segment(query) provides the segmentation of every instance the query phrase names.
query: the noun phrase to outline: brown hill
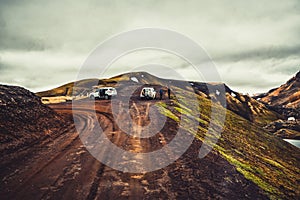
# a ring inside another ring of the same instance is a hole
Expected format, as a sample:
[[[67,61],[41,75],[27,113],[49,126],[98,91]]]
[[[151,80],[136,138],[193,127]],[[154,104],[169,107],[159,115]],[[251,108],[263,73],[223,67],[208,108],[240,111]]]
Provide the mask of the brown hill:
[[[227,111],[226,120],[221,137],[214,149],[235,166],[240,173],[266,191],[271,199],[282,199],[296,198],[300,195],[297,191],[294,197],[290,196],[287,188],[283,190],[288,184],[290,188],[293,182],[297,184],[300,177],[299,172],[300,163],[294,159],[300,155],[300,151],[297,147],[293,147],[281,139],[269,134],[262,128],[231,111]],[[200,122],[198,130],[193,132],[189,126],[183,128],[194,134],[200,141],[204,140],[209,122],[210,107],[216,106],[221,113],[222,108],[220,105],[212,104],[205,98],[199,96],[199,102],[201,114],[198,120]],[[194,111],[198,109],[186,109],[191,103],[191,101],[184,101],[183,105],[179,104],[175,105],[169,104],[161,104],[164,108],[163,113],[171,118],[175,120],[179,119],[180,114],[186,113],[196,118]],[[285,169],[293,169],[297,178],[293,180],[288,180],[280,176],[288,173]],[[291,165],[287,167],[285,159],[290,159]],[[182,91],[182,95],[186,95],[186,93]],[[287,182],[283,183],[283,179],[287,180]],[[177,106],[183,108],[178,110]]]
[[[42,97],[48,97],[67,96],[72,96],[74,84],[74,82],[70,82],[70,83],[65,84],[56,88],[50,90],[39,92],[36,93],[37,96]],[[87,89],[91,90],[92,87],[94,82],[99,80],[97,79],[85,79],[87,80],[82,80],[77,82],[77,88],[82,92],[86,90]]]
[[[260,125],[264,125],[281,117],[278,113],[272,110],[267,108],[264,104],[256,100],[248,95],[244,95],[235,91],[231,90],[227,85],[225,85],[226,99],[226,108],[240,116],[252,122],[256,123]],[[209,94],[207,88],[206,83],[191,82],[196,92],[199,91],[202,93],[204,93],[206,98],[209,98]]]
[[[271,106],[282,106],[286,108],[300,108],[300,70],[294,77],[289,80],[284,84],[277,88],[273,89],[266,93],[258,96],[256,97],[261,99],[259,100]]]
[[[0,148],[1,160],[5,158],[9,153],[29,147],[38,142],[46,137],[49,137],[55,135],[59,129],[65,125],[63,118],[50,108],[41,103],[41,99],[31,92],[21,87],[0,85],[0,139],[1,143]]]
[[[265,129],[271,133],[276,135],[280,137],[291,139],[300,139],[300,70],[295,76],[279,87],[271,90],[269,92],[253,97],[266,105],[269,109],[274,111],[278,113],[282,116],[280,120],[275,120],[267,125]]]

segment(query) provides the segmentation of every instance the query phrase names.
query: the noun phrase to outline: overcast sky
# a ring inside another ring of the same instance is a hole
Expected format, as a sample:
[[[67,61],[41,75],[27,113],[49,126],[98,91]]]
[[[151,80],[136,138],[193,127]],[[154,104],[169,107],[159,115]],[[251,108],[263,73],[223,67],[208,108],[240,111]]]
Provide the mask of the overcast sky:
[[[215,63],[223,82],[238,91],[253,93],[266,91],[285,82],[295,74],[300,68],[300,1],[296,0],[242,1],[237,0],[211,1],[170,0],[166,1],[156,0],[123,0],[115,1],[111,0],[91,1],[48,1],[34,0],[30,1],[0,0],[0,82],[8,84],[21,85],[33,91],[37,91],[52,88],[76,79],[78,71],[92,50],[105,39],[121,32],[144,27],[154,27],[174,30],[191,38],[205,49]],[[129,70],[128,66],[145,63],[150,60],[157,63],[165,59],[165,63],[172,67],[189,79],[195,79],[193,70],[182,67],[182,63],[165,55],[144,52],[143,56],[136,54],[115,63],[111,75],[121,73]]]

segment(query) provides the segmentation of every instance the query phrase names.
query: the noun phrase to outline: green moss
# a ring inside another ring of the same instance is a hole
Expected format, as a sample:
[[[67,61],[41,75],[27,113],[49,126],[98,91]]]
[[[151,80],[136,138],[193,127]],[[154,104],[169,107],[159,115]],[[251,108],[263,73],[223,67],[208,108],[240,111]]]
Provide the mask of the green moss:
[[[279,168],[284,169],[284,167],[282,165],[275,161],[264,157],[262,157],[263,160],[274,166]]]
[[[174,121],[178,122],[180,121],[179,117],[178,117],[169,110],[166,108],[162,106],[159,106],[158,109],[160,112],[162,114],[169,118],[174,120]]]
[[[269,184],[265,181],[260,178],[261,177],[259,176],[264,174],[262,170],[258,169],[247,163],[244,163],[223,152],[221,150],[220,152],[229,162],[237,167],[237,171],[244,175],[245,178],[253,182],[265,191],[269,193],[270,197],[274,198],[276,196],[281,193],[276,189],[276,188]]]
[[[254,174],[248,171],[244,170],[243,169],[238,167],[237,170],[244,175],[245,178],[252,181],[253,182],[258,186],[264,190],[264,191],[268,192],[270,199],[278,199],[278,195],[280,195],[280,193],[277,189],[266,182],[264,181],[260,178]]]
[[[175,107],[173,108],[182,114],[189,115],[190,115],[191,111],[189,113],[187,110],[180,107]]]

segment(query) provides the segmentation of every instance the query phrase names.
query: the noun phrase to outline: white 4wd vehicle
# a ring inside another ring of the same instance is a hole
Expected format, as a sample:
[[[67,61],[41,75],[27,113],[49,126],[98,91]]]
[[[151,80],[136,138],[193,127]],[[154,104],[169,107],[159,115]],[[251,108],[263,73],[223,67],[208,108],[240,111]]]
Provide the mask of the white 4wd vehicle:
[[[95,90],[91,93],[89,94],[89,98],[92,99],[111,99],[112,97],[117,95],[117,92],[115,88],[111,87],[101,87],[103,88],[99,88]]]
[[[141,90],[140,97],[142,99],[155,99],[156,95],[156,92],[154,88],[152,87],[145,87]]]

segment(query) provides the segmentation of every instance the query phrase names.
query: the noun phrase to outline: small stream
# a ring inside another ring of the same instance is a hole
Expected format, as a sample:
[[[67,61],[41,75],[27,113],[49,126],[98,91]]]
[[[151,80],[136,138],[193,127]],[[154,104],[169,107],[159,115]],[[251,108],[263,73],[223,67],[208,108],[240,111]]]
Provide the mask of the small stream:
[[[300,140],[290,139],[283,139],[287,142],[288,142],[293,145],[299,148],[300,148]]]

